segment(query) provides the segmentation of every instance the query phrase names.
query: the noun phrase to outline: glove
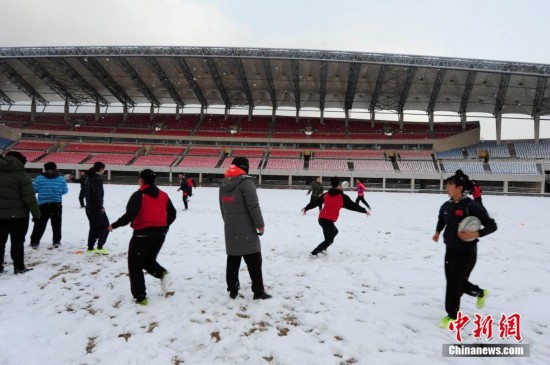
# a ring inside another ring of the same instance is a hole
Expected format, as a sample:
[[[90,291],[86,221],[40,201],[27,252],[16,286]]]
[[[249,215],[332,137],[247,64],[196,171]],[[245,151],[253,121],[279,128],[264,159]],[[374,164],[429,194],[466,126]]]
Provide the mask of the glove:
[[[258,228],[258,235],[261,236],[264,234],[264,227],[260,227],[262,228]]]

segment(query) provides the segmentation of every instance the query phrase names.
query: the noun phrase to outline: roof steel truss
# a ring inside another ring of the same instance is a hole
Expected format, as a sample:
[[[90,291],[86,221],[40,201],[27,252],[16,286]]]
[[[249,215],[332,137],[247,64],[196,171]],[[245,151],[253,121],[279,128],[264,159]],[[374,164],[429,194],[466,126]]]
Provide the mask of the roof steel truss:
[[[113,59],[115,59],[133,82],[134,84],[151,104],[155,107],[159,107],[160,103],[153,93],[149,88],[144,82],[136,71],[128,61],[125,57],[117,57]]]
[[[320,109],[322,112],[325,108],[326,94],[326,88],[328,69],[328,63],[326,62],[321,62],[320,67],[320,89],[319,94],[320,92]]]
[[[467,75],[465,86],[461,100],[461,102],[459,110],[459,114],[461,115],[465,115],[467,111],[469,101],[474,84],[477,73],[474,71],[469,71]]]
[[[301,99],[300,88],[299,79],[300,81],[299,70],[298,61],[294,59],[291,61],[292,67],[292,72],[293,84],[295,101],[296,109],[299,110],[301,109]]]
[[[201,104],[202,107],[205,108],[209,105],[200,88],[196,81],[195,77],[191,71],[186,61],[182,57],[177,57],[176,60],[180,68],[188,82],[189,85],[193,91],[193,92]]]
[[[121,86],[117,84],[113,78],[97,60],[91,57],[84,58],[80,58],[79,61],[87,68],[89,72],[107,88],[112,95],[116,98],[124,105],[132,107],[136,105],[134,102],[127,94]]]
[[[356,91],[357,84],[361,67],[361,64],[355,63],[350,63],[349,68],[348,80],[346,93],[344,109],[348,110],[352,109],[354,99]]]
[[[277,101],[275,88],[274,83],[271,66],[271,63],[269,59],[264,59],[263,61],[264,71],[266,75],[267,82],[270,96],[273,109],[277,109],[278,105]]]
[[[533,103],[532,116],[539,115],[541,115],[540,114],[542,110],[542,104],[545,90],[547,86],[547,82],[548,78],[546,77],[539,77],[537,80],[537,84]]]
[[[155,75],[161,82],[164,88],[167,90],[171,97],[179,108],[184,108],[184,102],[170,80],[169,79],[158,62],[155,57],[146,57],[147,62],[151,67]]]
[[[0,59],[0,71],[4,74],[20,89],[30,98],[38,104],[47,105],[48,103],[36,90],[15,71],[5,60]]]
[[[247,78],[245,70],[242,59],[237,59],[236,58],[235,63],[239,76],[243,89],[247,98],[249,108],[253,108],[254,107],[254,103],[250,87]]]
[[[65,59],[61,58],[51,58],[49,60],[55,64],[63,70],[71,80],[75,81],[78,87],[85,93],[91,96],[93,102],[98,102],[102,106],[106,106],[109,104],[99,92],[94,88],[83,78],[81,74],[74,69]]]
[[[224,103],[226,107],[227,108],[231,108],[232,104],[225,87],[220,76],[217,68],[213,58],[207,58],[206,61],[207,61],[207,65],[216,85]]]
[[[0,91],[0,104],[9,105],[13,104],[13,102],[1,89]]]
[[[437,102],[441,88],[441,87],[446,71],[445,69],[439,69],[437,73],[436,77],[430,98],[427,109],[427,113],[429,114],[433,114],[435,109],[435,106]]]

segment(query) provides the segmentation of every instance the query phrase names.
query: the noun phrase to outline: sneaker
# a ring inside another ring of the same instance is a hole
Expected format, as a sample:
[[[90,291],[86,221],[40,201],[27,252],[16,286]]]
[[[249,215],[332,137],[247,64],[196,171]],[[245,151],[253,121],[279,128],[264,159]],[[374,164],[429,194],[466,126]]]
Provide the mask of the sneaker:
[[[94,250],[94,253],[104,255],[109,255],[109,253],[106,249],[102,248],[97,248],[99,249]]]
[[[38,249],[39,245],[40,244],[32,244],[31,242],[30,247],[33,249]]]
[[[230,291],[229,295],[231,299],[235,299],[238,295],[238,289],[234,289]]]
[[[86,254],[93,254],[95,253],[95,249],[91,248],[92,249],[88,248],[86,252]]]
[[[254,294],[253,299],[253,300],[257,300],[261,299],[263,300],[267,299],[272,298],[272,296],[264,292],[260,294]]]
[[[483,309],[485,306],[485,302],[487,295],[488,297],[489,291],[486,289],[485,289],[481,291],[481,293],[477,296],[477,300],[476,305],[478,309]]]
[[[321,252],[316,249],[314,249],[310,254],[313,256],[316,256]]]
[[[54,248],[58,248],[61,244],[61,242],[55,242],[52,244]]]
[[[443,317],[439,325],[440,328],[447,329],[449,328],[449,325],[450,323],[455,321],[457,319],[454,319],[448,316],[444,316],[446,317]]]
[[[34,269],[30,268],[26,268],[24,269],[19,270],[15,269],[14,272],[14,274],[23,274],[28,272]]]
[[[147,298],[142,298],[144,299],[138,300],[137,298],[135,303],[142,306],[147,306],[148,302],[147,303]]]

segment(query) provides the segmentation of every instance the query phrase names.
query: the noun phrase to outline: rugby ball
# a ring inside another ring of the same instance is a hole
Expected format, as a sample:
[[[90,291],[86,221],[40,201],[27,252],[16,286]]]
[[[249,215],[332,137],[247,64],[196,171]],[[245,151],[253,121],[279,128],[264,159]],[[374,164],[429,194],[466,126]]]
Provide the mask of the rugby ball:
[[[475,232],[479,231],[481,227],[481,224],[480,219],[474,216],[467,216],[459,223],[458,230],[460,232]],[[465,240],[463,241],[469,242],[473,241],[477,238],[473,238],[471,239]]]
[[[349,187],[349,183],[348,181],[344,181],[341,183],[341,187],[343,188],[347,188]]]

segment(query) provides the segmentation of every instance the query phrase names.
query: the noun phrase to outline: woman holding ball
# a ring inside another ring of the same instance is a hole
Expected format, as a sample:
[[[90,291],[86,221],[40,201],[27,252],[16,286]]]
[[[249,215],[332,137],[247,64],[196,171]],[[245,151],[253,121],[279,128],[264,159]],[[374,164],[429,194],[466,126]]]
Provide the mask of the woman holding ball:
[[[472,184],[468,176],[458,169],[455,174],[446,180],[446,190],[451,200],[444,203],[440,209],[435,233],[432,239],[438,243],[440,233],[444,228],[443,238],[446,246],[445,261],[445,274],[447,280],[445,302],[445,307],[447,314],[441,321],[440,327],[447,328],[449,323],[457,319],[457,314],[460,308],[460,300],[463,293],[477,298],[477,305],[480,309],[484,307],[488,291],[481,288],[469,282],[469,276],[475,265],[477,257],[477,246],[478,238],[483,237],[496,231],[497,225],[484,208],[476,203],[466,195],[472,188]],[[467,216],[476,216],[480,221],[483,228],[476,232],[458,231],[459,224]]]

